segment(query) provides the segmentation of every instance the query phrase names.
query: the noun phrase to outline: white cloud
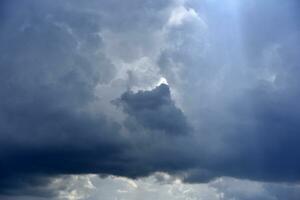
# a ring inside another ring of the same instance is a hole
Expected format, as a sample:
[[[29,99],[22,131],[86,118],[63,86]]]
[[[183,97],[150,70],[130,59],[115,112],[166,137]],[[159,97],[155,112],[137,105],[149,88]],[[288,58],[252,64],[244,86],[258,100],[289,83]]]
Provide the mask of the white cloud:
[[[172,12],[170,17],[168,23],[170,26],[175,26],[182,25],[186,19],[187,20],[194,19],[201,20],[201,19],[198,15],[194,9],[190,8],[185,8],[184,6],[180,6],[176,8],[172,11]]]
[[[157,173],[148,177],[135,180],[122,177],[110,176],[103,178],[93,175],[70,176],[68,179],[64,178],[53,183],[57,185],[67,184],[67,188],[61,191],[59,199],[64,200],[133,200],[154,200],[152,199],[159,200],[281,200],[282,195],[285,195],[287,199],[295,200],[294,196],[300,193],[300,186],[294,185],[276,184],[230,178],[219,178],[209,183],[195,184],[184,183],[179,179],[164,173]],[[285,191],[289,191],[290,196],[286,196]],[[44,198],[39,198],[36,200],[41,200]],[[8,198],[4,200],[12,200]]]

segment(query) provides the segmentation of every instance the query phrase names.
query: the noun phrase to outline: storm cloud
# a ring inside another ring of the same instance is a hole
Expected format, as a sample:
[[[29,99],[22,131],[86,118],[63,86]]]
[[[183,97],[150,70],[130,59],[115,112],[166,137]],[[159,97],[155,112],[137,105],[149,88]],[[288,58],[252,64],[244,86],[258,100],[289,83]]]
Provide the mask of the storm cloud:
[[[24,194],[47,197],[57,196],[56,188],[51,185],[57,178],[73,175],[95,174],[123,176],[133,178],[148,176],[156,172],[165,172],[192,183],[207,182],[223,176],[266,182],[295,183],[300,180],[300,168],[299,127],[300,113],[298,102],[300,97],[299,78],[299,50],[300,30],[298,18],[299,3],[295,0],[280,2],[276,0],[258,1],[239,1],[235,0],[217,1],[170,0],[166,1],[137,0],[125,2],[120,0],[106,1],[102,0],[82,1],[48,1],[29,0],[25,2],[2,1],[0,5],[0,193],[11,196]],[[277,196],[285,194],[274,185],[269,191],[280,192]]]
[[[133,117],[136,121],[145,127],[154,131],[161,131],[167,134],[175,135],[188,134],[189,130],[189,126],[185,117],[181,110],[177,108],[172,100],[170,94],[170,90],[167,84],[162,84],[150,91],[140,91],[136,93],[131,92],[127,92],[122,95],[115,103],[123,107],[125,113],[128,113],[128,115]]]

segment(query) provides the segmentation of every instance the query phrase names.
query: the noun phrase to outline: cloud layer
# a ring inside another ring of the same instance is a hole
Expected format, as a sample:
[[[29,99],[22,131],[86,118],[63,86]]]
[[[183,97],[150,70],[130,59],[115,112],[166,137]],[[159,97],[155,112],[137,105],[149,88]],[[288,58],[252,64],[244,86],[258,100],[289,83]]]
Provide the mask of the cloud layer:
[[[205,182],[224,176],[261,181],[296,183],[300,178],[299,124],[300,112],[297,101],[300,97],[298,45],[300,41],[298,15],[299,3],[294,0],[288,0],[281,4],[277,0],[257,1],[247,1],[228,0],[221,2],[213,1],[173,0],[163,1],[137,0],[126,2],[117,0],[109,1],[96,0],[88,1],[46,1],[30,0],[25,2],[5,1],[0,2],[0,100],[0,193],[8,195],[23,194],[41,195],[47,197],[59,195],[50,186],[56,177],[74,174],[96,174],[115,175],[135,178],[149,175],[158,171],[172,174],[188,182]],[[159,82],[166,79],[168,84]]]

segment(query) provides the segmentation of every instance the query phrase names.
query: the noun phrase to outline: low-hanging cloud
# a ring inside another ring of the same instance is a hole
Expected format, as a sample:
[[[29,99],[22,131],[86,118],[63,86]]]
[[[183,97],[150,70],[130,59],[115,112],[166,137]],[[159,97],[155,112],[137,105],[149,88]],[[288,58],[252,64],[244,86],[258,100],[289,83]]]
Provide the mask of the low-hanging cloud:
[[[0,3],[0,150],[0,193],[12,195],[26,193],[36,195],[55,196],[54,188],[45,193],[31,188],[37,185],[48,187],[54,177],[71,174],[110,174],[134,178],[161,171],[177,175],[189,182],[209,181],[217,177],[226,176],[264,181],[287,182],[297,182],[300,178],[299,126],[300,112],[297,105],[300,93],[298,83],[299,69],[299,22],[295,21],[298,3],[293,0],[286,1],[282,7],[276,4],[276,0],[244,2],[233,1],[220,3],[213,1],[160,1],[136,0],[128,2],[120,1],[44,1],[30,0],[25,2],[5,1]],[[137,63],[147,63],[146,70],[134,71]],[[170,85],[163,84],[153,87],[161,77],[165,77]],[[138,81],[130,80],[128,70],[132,72]],[[127,85],[141,89],[136,92],[129,90]],[[147,83],[141,83],[147,76]]]

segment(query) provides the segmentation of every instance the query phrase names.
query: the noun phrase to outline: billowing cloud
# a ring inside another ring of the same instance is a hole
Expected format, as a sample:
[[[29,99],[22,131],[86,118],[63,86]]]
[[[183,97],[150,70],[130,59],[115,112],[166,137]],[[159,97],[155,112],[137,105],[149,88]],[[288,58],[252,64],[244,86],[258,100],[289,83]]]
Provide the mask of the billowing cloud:
[[[130,140],[122,134],[122,124],[107,112],[106,104],[115,107],[109,101],[121,96],[127,87],[127,76],[117,73],[117,67],[108,55],[109,48],[106,52],[107,32],[130,31],[134,27],[139,26],[152,29],[162,26],[164,19],[157,18],[157,12],[167,16],[162,10],[168,10],[172,3],[157,3],[142,1],[137,1],[121,6],[118,2],[94,1],[89,3],[65,1],[61,2],[48,1],[42,2],[33,0],[26,2],[11,2],[5,1],[1,3],[4,7],[0,41],[1,45],[0,72],[1,91],[0,118],[1,131],[0,140],[1,144],[0,191],[5,194],[14,194],[31,191],[33,186],[50,184],[52,176],[68,174],[99,173],[129,176],[146,175],[156,169],[143,169],[145,164],[136,163],[136,155],[131,146],[139,141]],[[172,104],[168,88],[166,86],[167,107],[168,111],[162,113],[178,112],[179,120],[185,120],[180,110]],[[145,20],[151,20],[152,27],[132,19],[141,16],[145,17],[145,13],[142,9],[147,9],[148,14]],[[105,16],[115,9],[120,13],[124,13],[122,19],[118,16],[110,17]],[[158,128],[167,129],[171,127],[170,123],[165,125],[162,123]],[[121,111],[116,111],[116,115],[122,116]],[[106,96],[102,94],[109,94],[109,90],[113,90],[112,94]],[[134,13],[127,13],[128,9],[132,9]],[[123,21],[126,17],[128,22]],[[133,169],[138,166],[137,170]]]
[[[296,103],[300,96],[299,79],[299,24],[297,20],[299,4],[296,0],[289,0],[279,4],[277,0],[257,1],[240,1],[236,0],[214,1],[172,0],[164,1],[136,0],[128,2],[118,0],[106,1],[102,0],[82,1],[47,1],[30,0],[25,2],[5,1],[0,2],[0,152],[0,193],[7,196],[20,195],[31,195],[46,198],[60,196],[58,192],[68,188],[52,185],[59,180],[68,181],[65,175],[96,174],[122,176],[132,178],[144,177],[156,172],[166,172],[189,182],[208,182],[223,176],[260,181],[258,185],[248,184],[256,191],[261,189],[265,192],[256,199],[275,199],[286,195],[281,191],[294,190],[284,185],[272,185],[266,189],[261,182],[298,182],[300,178],[299,124],[300,111]],[[226,198],[235,198],[236,192],[215,183],[214,188],[222,187]],[[247,196],[242,196],[237,199],[253,199],[253,192]],[[225,181],[230,185],[237,185],[235,181]]]
[[[300,138],[298,133],[299,127],[297,123],[300,115],[296,105],[299,97],[298,77],[298,70],[299,60],[295,53],[298,52],[299,28],[298,23],[295,19],[295,7],[298,3],[294,1],[287,1],[283,6],[279,6],[273,1],[260,2],[256,1],[226,1],[222,2],[212,1],[195,2],[191,1],[186,4],[193,7],[205,21],[205,27],[198,19],[192,23],[189,21],[171,28],[168,38],[170,45],[163,51],[159,60],[159,64],[168,82],[176,88],[179,100],[183,106],[186,114],[193,124],[195,129],[195,136],[200,143],[197,149],[199,153],[198,168],[191,170],[187,180],[192,181],[199,181],[223,175],[269,181],[299,181],[298,164],[299,151],[298,145]]]
[[[190,130],[189,131],[189,126],[185,117],[181,110],[177,108],[171,98],[169,86],[165,84],[162,84],[150,91],[141,91],[134,93],[130,91],[123,94],[115,103],[123,107],[125,113],[132,117],[140,124],[144,127],[149,129],[153,131],[159,131],[166,134],[175,135],[188,134]],[[130,123],[130,118],[127,123]]]

